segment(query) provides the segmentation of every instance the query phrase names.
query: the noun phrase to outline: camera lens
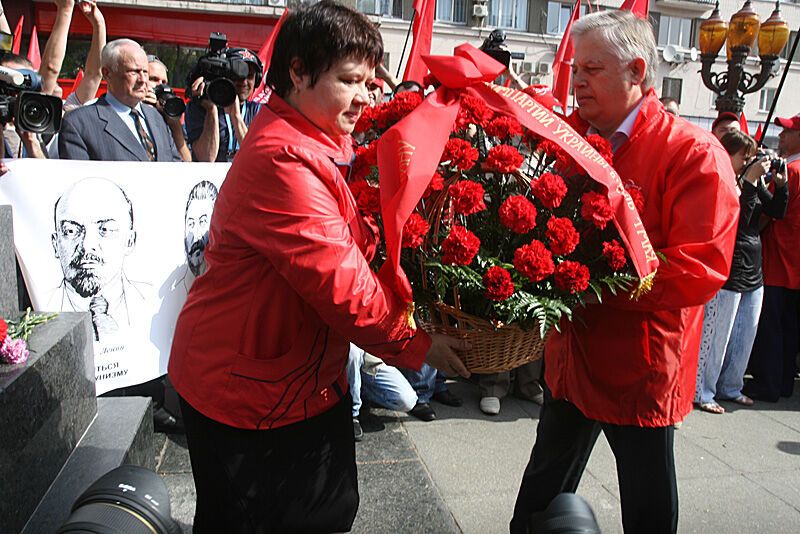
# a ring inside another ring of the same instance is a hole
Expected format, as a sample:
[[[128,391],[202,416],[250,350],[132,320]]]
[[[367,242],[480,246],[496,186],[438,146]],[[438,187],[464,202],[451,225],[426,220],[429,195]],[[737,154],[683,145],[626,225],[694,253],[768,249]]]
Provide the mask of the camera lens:
[[[35,127],[41,128],[50,118],[50,110],[43,106],[38,102],[33,101],[22,108],[22,115],[27,123]]]
[[[15,113],[17,125],[21,131],[37,133],[55,133],[59,129],[62,116],[60,99],[55,97],[38,93],[22,91],[17,99]]]
[[[181,532],[178,523],[171,517],[169,496],[165,483],[155,472],[138,466],[125,465],[111,471],[96,481],[78,498],[73,507],[71,515],[58,531],[59,534],[84,533],[109,534],[113,533],[148,534],[177,534]]]
[[[233,82],[224,78],[219,78],[212,81],[206,86],[206,93],[213,103],[223,107],[229,106],[234,103],[236,96],[236,90]]]
[[[170,117],[175,118],[180,117],[184,113],[185,109],[185,104],[181,98],[176,96],[172,96],[166,98],[162,103],[163,108],[165,113]]]

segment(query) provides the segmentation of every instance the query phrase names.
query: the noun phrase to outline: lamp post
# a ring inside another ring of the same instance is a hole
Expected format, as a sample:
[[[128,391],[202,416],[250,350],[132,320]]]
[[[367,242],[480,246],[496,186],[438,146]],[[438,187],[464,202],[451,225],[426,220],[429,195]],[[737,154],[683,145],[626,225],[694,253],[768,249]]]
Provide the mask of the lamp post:
[[[767,21],[761,24],[758,14],[752,9],[750,0],[746,0],[742,9],[731,17],[730,24],[720,18],[718,1],[710,17],[701,24],[699,40],[702,66],[701,72],[704,85],[718,95],[714,105],[719,112],[730,111],[740,115],[744,108],[744,95],[760,90],[773,75],[772,71],[779,59],[779,55],[789,37],[789,27],[781,17],[778,0],[775,9]],[[760,71],[754,75],[744,70],[744,63],[757,39],[760,62]],[[722,45],[727,43],[727,70],[723,72],[711,72]]]

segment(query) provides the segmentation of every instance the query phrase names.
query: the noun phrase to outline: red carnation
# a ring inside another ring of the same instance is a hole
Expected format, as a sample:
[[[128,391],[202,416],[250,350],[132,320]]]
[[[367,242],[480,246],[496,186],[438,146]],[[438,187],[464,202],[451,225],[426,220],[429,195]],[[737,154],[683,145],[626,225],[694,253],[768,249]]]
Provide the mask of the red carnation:
[[[498,266],[493,266],[487,270],[483,277],[483,283],[486,288],[486,297],[491,300],[496,301],[502,301],[507,299],[512,296],[515,290],[511,275],[506,269]]]
[[[610,142],[598,134],[587,135],[586,140],[609,164],[613,164],[613,151]]]
[[[581,200],[581,215],[584,220],[591,222],[599,229],[604,229],[609,221],[612,219],[613,212],[610,203],[605,195],[600,193],[590,191],[582,195]]]
[[[556,170],[564,174],[571,174],[575,172],[577,165],[570,155],[555,142],[547,140],[542,140],[536,149],[541,150],[551,158],[556,160],[554,166]]]
[[[8,329],[8,325],[4,319],[0,318],[0,345],[2,345],[7,336]]]
[[[493,111],[489,109],[483,99],[469,95],[464,95],[461,99],[460,107],[454,127],[455,131],[464,130],[470,123],[484,127],[493,116]]]
[[[442,255],[441,260],[443,264],[449,264],[466,265],[470,264],[479,251],[480,241],[476,235],[462,226],[458,226],[454,225],[451,229],[449,234],[442,243]]]
[[[603,249],[602,254],[611,269],[618,271],[626,265],[627,261],[625,250],[616,239],[609,242],[603,242]]]
[[[511,195],[502,204],[499,209],[499,217],[502,224],[510,229],[515,233],[524,234],[533,229],[536,225],[536,221],[537,211],[535,207],[528,199],[521,195]]]
[[[531,183],[532,194],[541,201],[544,206],[551,209],[559,207],[568,192],[568,189],[562,177],[558,175],[550,173],[544,173],[536,180]]]
[[[510,173],[519,169],[524,161],[524,157],[519,152],[516,148],[508,145],[496,145],[491,148],[488,153],[483,165],[485,169],[492,171],[497,171],[503,173]]]
[[[366,178],[372,171],[373,166],[377,166],[377,142],[373,142],[368,145],[357,147],[355,151],[355,159],[352,167],[350,179],[354,181]]]
[[[569,218],[565,218],[551,217],[547,223],[546,235],[550,244],[550,248],[554,254],[564,256],[573,252],[580,241],[580,237],[572,222]]]
[[[578,293],[584,291],[588,288],[590,272],[587,266],[575,261],[564,261],[555,268],[555,285],[557,289],[572,294]]]
[[[625,184],[625,189],[628,193],[632,200],[637,211],[641,214],[644,210],[645,200],[640,187],[633,182],[631,180]]]
[[[363,133],[372,128],[374,124],[375,114],[375,110],[378,108],[373,108],[368,106],[363,109],[361,114],[354,128],[354,134],[358,134]]]
[[[462,171],[466,171],[472,168],[477,160],[479,155],[477,150],[468,141],[458,138],[450,138],[447,142],[441,160],[442,162],[446,161],[450,162],[450,166]]]
[[[429,223],[419,213],[413,212],[403,227],[402,242],[401,246],[404,248],[410,248],[414,249],[418,248],[423,244],[425,235],[426,235],[430,227]]]
[[[356,201],[357,207],[363,212],[367,214],[376,213],[380,213],[380,191],[378,187],[374,187],[364,180],[357,180],[350,183],[349,187]]]
[[[515,269],[535,283],[544,279],[554,272],[554,265],[551,252],[545,246],[542,242],[535,240],[529,244],[521,246],[515,251],[513,262]]]
[[[423,195],[423,198],[428,198],[432,194],[436,192],[442,191],[444,188],[444,179],[437,171],[433,176]]]
[[[453,201],[453,207],[456,213],[466,215],[470,215],[486,209],[484,201],[485,192],[483,186],[479,183],[468,180],[461,180],[455,184],[451,185],[448,191]]]
[[[507,116],[498,116],[489,121],[485,128],[485,132],[489,135],[504,140],[522,134],[522,128],[519,122],[515,118]]]

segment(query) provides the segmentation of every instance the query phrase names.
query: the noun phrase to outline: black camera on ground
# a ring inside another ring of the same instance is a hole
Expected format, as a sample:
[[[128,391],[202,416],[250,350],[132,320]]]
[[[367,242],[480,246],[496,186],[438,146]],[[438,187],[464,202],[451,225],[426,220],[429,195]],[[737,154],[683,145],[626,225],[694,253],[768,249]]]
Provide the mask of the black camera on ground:
[[[62,116],[62,102],[58,97],[41,94],[41,78],[36,72],[26,69],[16,69],[0,66],[0,123],[7,123],[13,120],[20,131],[42,134],[53,134],[59,130]]]
[[[142,467],[131,465],[123,465],[107,473],[96,481],[76,500],[69,517],[59,530],[57,534],[84,534],[88,533],[101,534],[123,533],[130,534],[180,534],[181,530],[180,525],[171,517],[169,493],[164,482],[158,474]]]
[[[166,115],[172,118],[178,118],[184,113],[186,106],[182,98],[175,94],[174,90],[168,84],[160,84],[154,87],[154,92],[157,100]]]
[[[218,32],[212,32],[209,41],[209,51],[198,59],[197,64],[190,74],[189,86],[199,77],[204,77],[205,87],[202,97],[208,97],[213,103],[223,107],[228,106],[234,102],[236,97],[235,82],[247,78],[249,71],[248,62],[239,57],[230,57],[228,52],[226,35]]]

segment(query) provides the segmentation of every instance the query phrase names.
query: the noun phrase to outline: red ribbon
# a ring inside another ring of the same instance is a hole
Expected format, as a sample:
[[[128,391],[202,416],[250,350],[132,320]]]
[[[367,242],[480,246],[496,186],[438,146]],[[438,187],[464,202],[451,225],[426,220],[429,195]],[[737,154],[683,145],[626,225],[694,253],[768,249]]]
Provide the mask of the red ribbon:
[[[411,285],[399,264],[403,226],[417,205],[435,172],[459,111],[461,96],[468,94],[482,98],[494,112],[512,116],[534,133],[559,145],[597,182],[605,186],[614,214],[613,219],[639,277],[644,278],[656,271],[658,260],[634,204],[617,173],[570,125],[547,109],[526,93],[490,83],[506,70],[504,66],[469,44],[462,44],[455,49],[454,56],[423,56],[431,73],[443,84],[411,113],[381,136],[377,150],[381,189],[381,205],[388,257],[379,274],[384,283],[391,284],[407,303],[413,300]]]

